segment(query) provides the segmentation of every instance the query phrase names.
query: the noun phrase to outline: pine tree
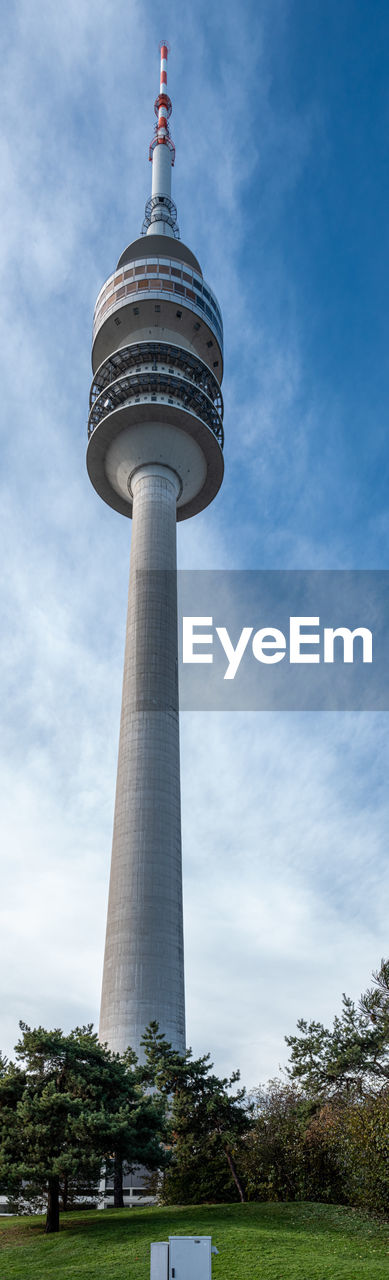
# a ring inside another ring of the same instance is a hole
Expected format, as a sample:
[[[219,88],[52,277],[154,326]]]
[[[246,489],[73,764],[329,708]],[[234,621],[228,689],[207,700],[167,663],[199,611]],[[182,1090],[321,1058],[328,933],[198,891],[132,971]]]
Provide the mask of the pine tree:
[[[239,1172],[239,1156],[242,1145],[251,1125],[250,1107],[247,1103],[244,1088],[231,1095],[230,1089],[239,1081],[239,1072],[234,1072],[230,1078],[219,1078],[213,1074],[209,1054],[194,1060],[190,1048],[183,1056],[177,1052],[159,1031],[157,1023],[151,1023],[142,1041],[146,1057],[143,1079],[165,1097],[170,1099],[170,1132],[172,1148],[172,1161],[165,1178],[165,1197],[182,1200],[225,1199],[232,1195],[244,1201],[244,1191]]]
[[[112,1159],[114,1152],[130,1166],[141,1162],[153,1169],[164,1164],[164,1154],[160,1141],[163,1125],[162,1106],[153,1098],[145,1095],[133,1055],[121,1059],[99,1043],[91,1025],[76,1029],[66,1036],[59,1030],[32,1029],[20,1022],[21,1034],[15,1052],[21,1066],[3,1062],[0,1071],[0,1179],[8,1194],[33,1202],[39,1197],[47,1202],[46,1232],[59,1230],[60,1185],[69,1182],[80,1186],[97,1182],[102,1161]]]
[[[373,985],[361,996],[358,1006],[348,997],[343,994],[342,1015],[334,1018],[332,1029],[325,1028],[320,1022],[299,1020],[297,1024],[299,1035],[284,1037],[290,1049],[290,1064],[287,1069],[289,1078],[300,1083],[309,1096],[326,1098],[334,1096],[349,1098],[382,1088],[389,1083],[389,961],[382,960],[379,971],[373,974]]]

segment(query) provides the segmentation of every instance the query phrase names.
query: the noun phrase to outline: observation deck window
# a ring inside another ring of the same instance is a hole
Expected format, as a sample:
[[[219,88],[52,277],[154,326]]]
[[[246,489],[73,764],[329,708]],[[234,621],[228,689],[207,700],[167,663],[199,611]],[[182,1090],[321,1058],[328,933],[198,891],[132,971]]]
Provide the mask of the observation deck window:
[[[139,261],[115,273],[103,287],[98,297],[95,308],[94,331],[95,336],[107,317],[118,304],[125,304],[124,295],[130,295],[135,291],[149,295],[150,290],[161,293],[168,291],[170,296],[179,294],[181,299],[187,299],[189,304],[202,313],[213,330],[217,341],[223,343],[223,328],[221,314],[216,300],[203,281],[181,268],[174,260],[155,259],[151,261]],[[120,324],[120,318],[114,315],[113,319],[116,324]],[[181,284],[179,280],[188,281],[188,288]]]

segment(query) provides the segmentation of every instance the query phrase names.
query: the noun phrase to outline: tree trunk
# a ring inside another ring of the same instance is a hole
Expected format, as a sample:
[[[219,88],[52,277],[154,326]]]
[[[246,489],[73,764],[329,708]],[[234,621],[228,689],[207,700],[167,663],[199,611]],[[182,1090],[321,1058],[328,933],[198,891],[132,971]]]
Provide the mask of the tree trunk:
[[[224,1152],[226,1156],[227,1161],[229,1165],[230,1171],[237,1188],[241,1202],[244,1203],[244,1196],[242,1187],[240,1181],[238,1177],[234,1163],[230,1153],[227,1148],[224,1148]]]
[[[124,1208],[123,1191],[123,1163],[122,1156],[116,1152],[114,1158],[114,1208]]]
[[[45,1229],[46,1233],[59,1232],[59,1178],[54,1176],[49,1178],[48,1183],[48,1190],[47,1209],[46,1224]]]

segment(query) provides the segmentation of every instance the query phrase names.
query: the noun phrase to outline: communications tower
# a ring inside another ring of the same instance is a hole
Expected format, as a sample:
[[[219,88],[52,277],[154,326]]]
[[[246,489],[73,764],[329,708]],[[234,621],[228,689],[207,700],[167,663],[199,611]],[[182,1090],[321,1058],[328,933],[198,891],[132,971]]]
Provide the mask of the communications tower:
[[[179,238],[176,208],[171,196],[171,174],[176,152],[168,129],[172,105],[167,94],[167,44],[161,44],[160,91],[155,103],[156,124],[149,155],[152,162],[152,193],[147,202],[141,235],[124,250],[114,271],[98,294],[94,315],[87,465],[90,478],[99,496],[118,513],[132,519],[131,561],[113,839],[99,1037],[114,1051],[123,1052],[130,1044],[138,1053],[145,1026],[154,1019],[177,1050],[185,1051],[185,1036],[177,642],[176,523],[200,512],[214,499],[223,479],[223,408],[220,388],[223,370],[223,336],[221,311],[193,253]]]

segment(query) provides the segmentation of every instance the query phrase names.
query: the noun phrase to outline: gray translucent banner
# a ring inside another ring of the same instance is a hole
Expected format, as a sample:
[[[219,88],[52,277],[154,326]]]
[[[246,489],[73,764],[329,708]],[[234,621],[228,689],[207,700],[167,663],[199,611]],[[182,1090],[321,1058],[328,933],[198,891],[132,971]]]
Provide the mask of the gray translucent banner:
[[[339,571],[182,571],[178,573],[178,626],[180,710],[389,710],[389,571]]]

